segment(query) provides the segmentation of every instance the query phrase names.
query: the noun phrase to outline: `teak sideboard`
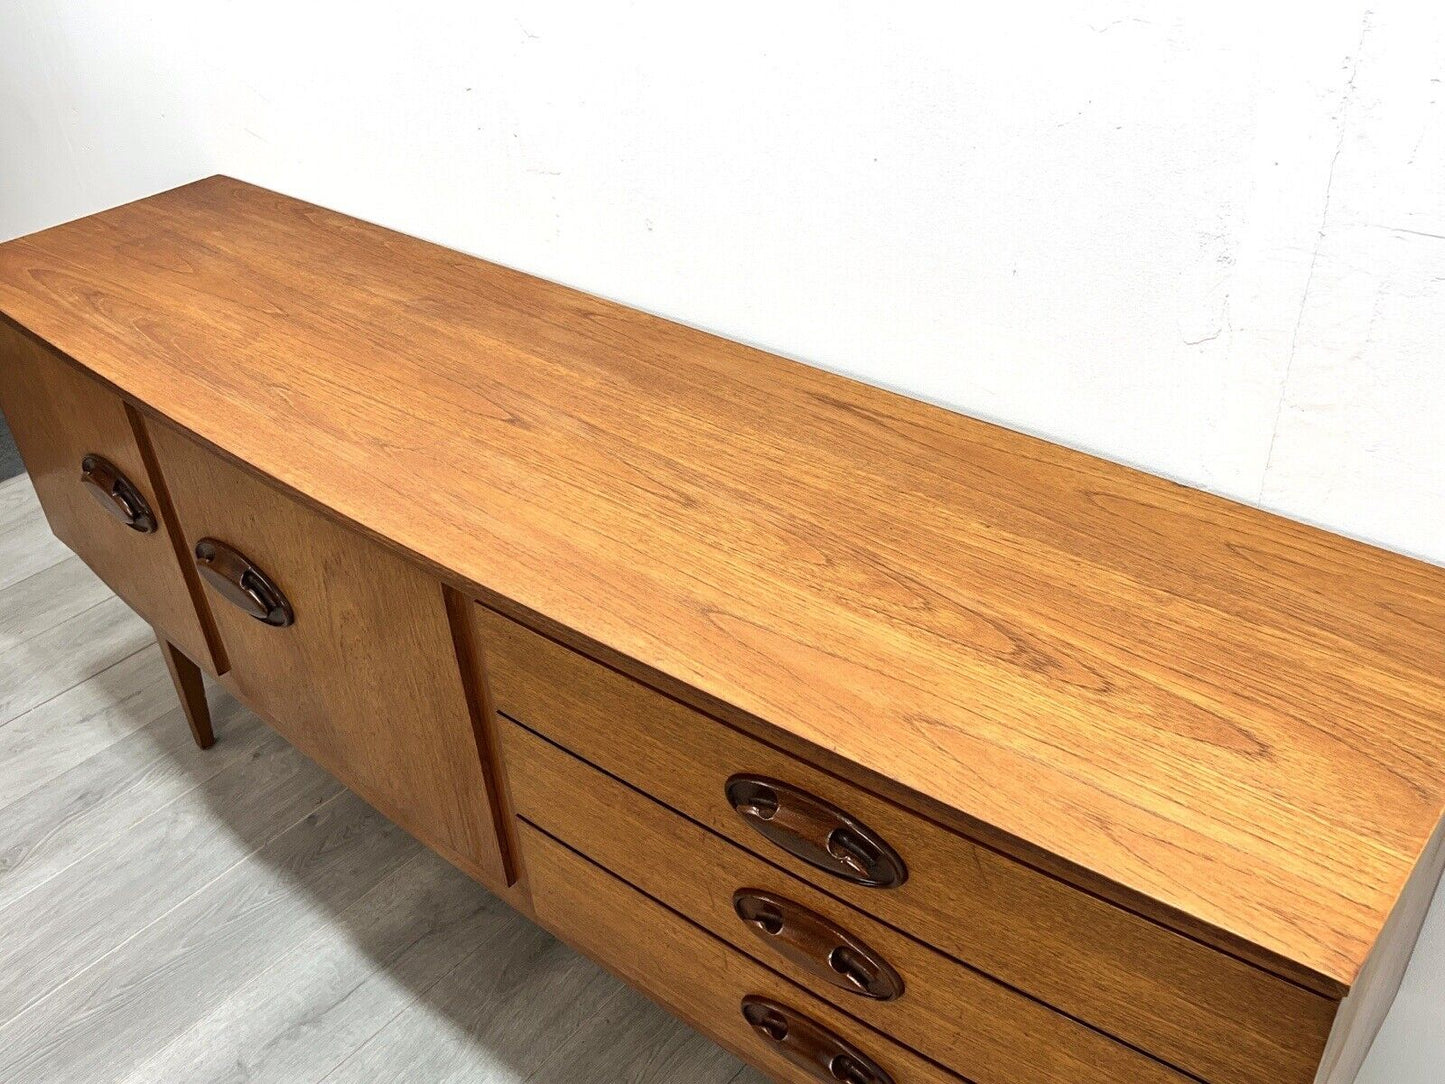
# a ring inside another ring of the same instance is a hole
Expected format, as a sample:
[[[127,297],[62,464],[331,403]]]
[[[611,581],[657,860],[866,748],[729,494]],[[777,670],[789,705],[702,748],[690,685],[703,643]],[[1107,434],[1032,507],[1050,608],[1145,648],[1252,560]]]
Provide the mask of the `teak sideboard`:
[[[1445,571],[796,363],[227,178],[217,177],[0,245],[0,399],[53,530],[156,629],[198,742],[211,742],[202,670],[385,814],[522,911],[778,1081],[1339,1084],[1352,1080],[1393,997],[1445,860]]]

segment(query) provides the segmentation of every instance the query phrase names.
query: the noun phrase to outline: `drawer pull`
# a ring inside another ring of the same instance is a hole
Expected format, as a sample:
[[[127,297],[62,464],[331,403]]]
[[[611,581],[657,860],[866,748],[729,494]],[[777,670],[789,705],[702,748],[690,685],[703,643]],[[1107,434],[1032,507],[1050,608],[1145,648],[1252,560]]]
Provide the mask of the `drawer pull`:
[[[82,459],[80,480],[104,511],[113,518],[140,533],[147,534],[156,531],[157,521],[146,501],[132,483],[108,460],[95,454],[87,454]]]
[[[790,785],[758,776],[736,775],[727,780],[726,791],[729,802],[748,824],[792,855],[820,869],[860,885],[891,888],[903,884],[908,872],[900,856],[872,830],[836,807]]]
[[[294,613],[287,599],[271,580],[249,560],[233,548],[213,538],[203,538],[195,547],[195,558],[199,573],[221,596],[255,619],[276,627],[286,627],[294,623]]]
[[[875,950],[815,912],[781,897],[757,889],[741,889],[733,895],[735,913],[757,936],[805,971],[851,993],[883,1001],[895,1000],[903,993],[902,978]]]
[[[750,995],[742,1000],[743,1015],[755,1032],[787,1060],[808,1071],[820,1080],[854,1084],[893,1084],[892,1077],[858,1049],[809,1018],[766,998]]]

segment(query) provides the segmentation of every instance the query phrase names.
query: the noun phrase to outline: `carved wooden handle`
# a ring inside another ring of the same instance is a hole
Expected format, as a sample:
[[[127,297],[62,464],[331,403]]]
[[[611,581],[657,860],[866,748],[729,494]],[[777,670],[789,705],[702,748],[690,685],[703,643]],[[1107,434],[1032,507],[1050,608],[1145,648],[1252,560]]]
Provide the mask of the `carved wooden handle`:
[[[894,1000],[903,994],[903,982],[896,970],[873,949],[823,916],[784,898],[758,889],[740,889],[733,896],[734,911],[756,935],[805,971],[851,993],[883,1001]]]
[[[199,573],[222,597],[255,619],[276,627],[285,627],[294,623],[294,613],[283,593],[257,566],[233,548],[213,538],[202,538],[195,547],[195,559]]]
[[[823,1081],[847,1084],[894,1084],[889,1074],[855,1047],[814,1021],[772,1000],[750,994],[742,1000],[742,1010],[745,1018],[759,1036],[786,1059]]]
[[[157,521],[147,503],[135,486],[108,460],[96,454],[87,454],[82,458],[80,480],[104,511],[113,518],[140,533],[147,534],[156,531]]]
[[[892,888],[903,884],[908,874],[903,860],[883,839],[852,816],[813,795],[779,781],[753,775],[733,775],[726,784],[727,799],[748,824],[789,853],[822,870],[864,886]]]

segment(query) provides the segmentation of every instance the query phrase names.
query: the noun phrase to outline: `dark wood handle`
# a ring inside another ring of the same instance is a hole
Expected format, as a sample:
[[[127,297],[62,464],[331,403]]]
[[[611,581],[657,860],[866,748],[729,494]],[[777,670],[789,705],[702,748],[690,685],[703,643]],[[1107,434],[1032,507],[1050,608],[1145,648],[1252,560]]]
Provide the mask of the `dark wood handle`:
[[[157,521],[147,503],[135,486],[108,460],[95,454],[87,454],[82,458],[80,479],[94,499],[108,515],[139,533],[147,534],[156,531]]]
[[[897,972],[876,951],[823,916],[785,898],[757,889],[740,889],[733,896],[734,910],[748,928],[782,955],[807,972],[851,993],[883,1001],[894,1000],[903,994],[903,982]]]
[[[195,559],[199,573],[222,597],[255,619],[276,627],[285,627],[294,623],[294,613],[283,593],[256,565],[232,547],[213,538],[203,538],[195,546]]]
[[[883,839],[852,816],[813,795],[776,780],[750,775],[733,775],[725,785],[729,802],[747,823],[784,850],[819,869],[864,886],[892,888],[903,884],[908,874],[903,860]]]
[[[786,1059],[823,1081],[851,1084],[892,1084],[893,1078],[875,1062],[852,1045],[809,1018],[772,1000],[751,994],[742,1000],[744,1018],[759,1036]]]

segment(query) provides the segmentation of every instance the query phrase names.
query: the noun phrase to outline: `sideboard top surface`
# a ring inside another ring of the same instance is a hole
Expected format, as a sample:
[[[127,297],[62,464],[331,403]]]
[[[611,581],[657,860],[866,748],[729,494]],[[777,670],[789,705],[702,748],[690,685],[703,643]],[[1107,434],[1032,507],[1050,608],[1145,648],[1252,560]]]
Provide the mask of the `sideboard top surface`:
[[[692,691],[891,781],[922,808],[1099,892],[1332,995],[1351,986],[1445,804],[1445,571],[794,362],[220,176],[0,245],[0,310],[143,406],[436,568]]]

